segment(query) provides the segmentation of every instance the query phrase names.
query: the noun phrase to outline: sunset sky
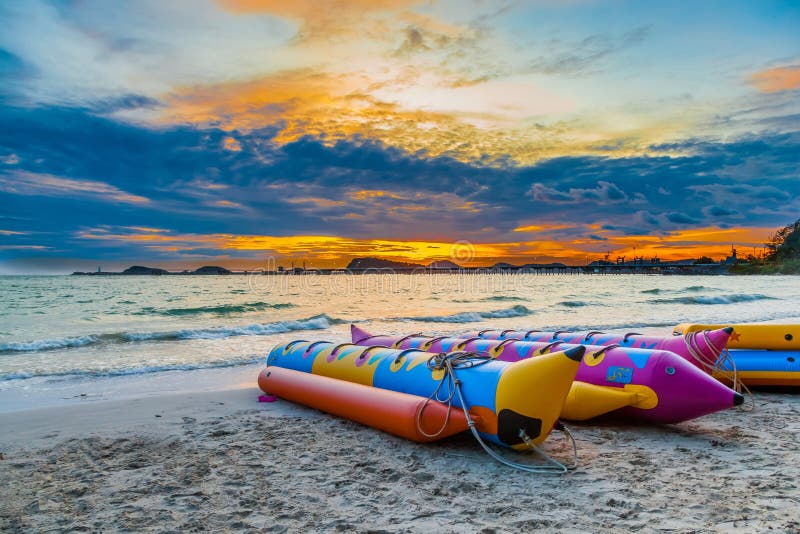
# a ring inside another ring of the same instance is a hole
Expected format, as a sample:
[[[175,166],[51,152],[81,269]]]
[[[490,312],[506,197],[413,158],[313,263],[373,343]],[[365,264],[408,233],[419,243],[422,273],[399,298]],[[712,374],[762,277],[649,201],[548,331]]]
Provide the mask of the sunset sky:
[[[136,264],[178,268],[211,264],[253,269],[273,256],[281,266],[305,260],[314,267],[342,266],[358,255],[418,262],[453,258],[465,265],[540,262],[586,263],[606,254],[668,258],[725,257],[734,243],[742,256],[760,246],[774,230],[800,217],[800,1],[713,1],[539,0],[511,2],[354,0],[135,0],[4,0],[0,12],[0,273],[114,269]]]

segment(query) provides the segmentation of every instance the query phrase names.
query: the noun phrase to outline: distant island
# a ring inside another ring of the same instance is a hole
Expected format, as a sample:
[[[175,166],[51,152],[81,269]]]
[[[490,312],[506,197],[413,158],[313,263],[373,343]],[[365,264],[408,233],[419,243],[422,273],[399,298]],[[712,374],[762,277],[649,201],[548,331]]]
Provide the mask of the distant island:
[[[71,273],[74,275],[92,275],[96,276],[119,275],[148,275],[152,276],[167,275],[228,275],[233,274],[233,271],[227,269],[219,266],[204,266],[192,271],[186,270],[174,272],[159,268],[142,266],[131,266],[121,272],[107,272],[99,270],[94,272],[82,272],[78,271]]]
[[[405,270],[424,269],[425,265],[395,261],[371,257],[366,257],[364,258],[355,258],[350,261],[345,269],[350,270],[382,269]]]

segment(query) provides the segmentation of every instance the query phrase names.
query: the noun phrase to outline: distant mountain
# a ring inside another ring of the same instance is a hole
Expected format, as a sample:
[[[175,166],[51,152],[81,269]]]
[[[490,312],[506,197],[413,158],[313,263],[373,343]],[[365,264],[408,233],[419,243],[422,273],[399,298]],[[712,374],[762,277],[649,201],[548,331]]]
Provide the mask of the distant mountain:
[[[427,268],[434,269],[461,269],[461,266],[451,261],[447,260],[438,260],[440,261],[435,261],[429,264]]]
[[[163,269],[143,266],[131,266],[123,271],[121,274],[130,275],[165,275],[170,273]]]
[[[397,269],[401,270],[424,269],[425,267],[419,264],[400,262],[370,257],[364,258],[355,258],[349,262],[347,269]]]
[[[490,268],[501,269],[515,268],[518,266],[504,262],[500,262],[495,264]]]
[[[197,269],[190,274],[197,275],[226,275],[231,274],[231,271],[222,267],[216,266],[204,266]]]

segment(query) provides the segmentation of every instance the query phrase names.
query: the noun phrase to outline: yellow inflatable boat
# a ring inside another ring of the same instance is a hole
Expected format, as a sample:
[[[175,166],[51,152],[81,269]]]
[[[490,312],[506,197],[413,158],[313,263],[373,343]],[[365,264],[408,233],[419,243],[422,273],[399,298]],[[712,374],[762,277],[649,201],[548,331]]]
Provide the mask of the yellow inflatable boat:
[[[733,326],[734,330],[729,339],[727,345],[728,349],[751,349],[793,351],[800,351],[800,324],[703,324],[683,323],[676,326],[673,330],[674,335],[682,335],[692,331],[709,330]]]

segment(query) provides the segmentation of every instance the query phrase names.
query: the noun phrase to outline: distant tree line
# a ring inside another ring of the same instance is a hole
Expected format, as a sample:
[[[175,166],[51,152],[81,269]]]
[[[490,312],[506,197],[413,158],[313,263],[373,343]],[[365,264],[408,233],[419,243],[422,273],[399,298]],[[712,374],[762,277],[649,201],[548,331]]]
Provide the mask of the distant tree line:
[[[800,218],[793,223],[777,230],[766,244],[766,254],[761,258],[751,255],[747,257],[746,263],[733,266],[731,271],[736,273],[769,274],[800,274]]]
[[[767,261],[782,261],[800,259],[800,218],[797,221],[780,229],[772,236],[770,241],[767,245]]]

